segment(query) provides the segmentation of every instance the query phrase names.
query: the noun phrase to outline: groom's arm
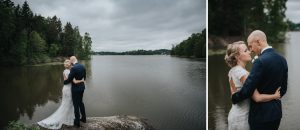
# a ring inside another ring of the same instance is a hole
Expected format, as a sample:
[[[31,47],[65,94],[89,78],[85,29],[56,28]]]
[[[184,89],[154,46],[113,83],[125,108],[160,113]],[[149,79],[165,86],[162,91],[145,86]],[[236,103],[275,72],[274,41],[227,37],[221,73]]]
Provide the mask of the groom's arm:
[[[256,59],[253,65],[253,67],[243,86],[240,91],[237,92],[232,95],[231,100],[232,98],[232,103],[235,104],[248,98],[251,97],[255,90],[258,83],[261,79],[262,77],[262,61],[261,63],[260,59]]]
[[[66,80],[64,80],[64,84],[68,84],[72,82],[75,76],[74,70],[75,72],[74,68],[75,67],[71,68],[70,73],[68,76],[68,79]]]

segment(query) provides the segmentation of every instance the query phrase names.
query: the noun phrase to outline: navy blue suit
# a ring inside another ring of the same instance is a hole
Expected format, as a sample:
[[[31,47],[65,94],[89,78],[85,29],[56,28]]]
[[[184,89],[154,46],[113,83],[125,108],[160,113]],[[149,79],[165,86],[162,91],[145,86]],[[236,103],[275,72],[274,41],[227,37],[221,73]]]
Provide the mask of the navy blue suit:
[[[82,100],[84,91],[85,90],[85,86],[84,82],[76,84],[75,84],[72,82],[75,77],[76,80],[80,80],[84,78],[86,81],[86,72],[85,67],[81,64],[78,63],[74,64],[70,71],[70,73],[67,80],[64,81],[64,84],[67,84],[72,83],[72,87],[71,89],[72,93],[72,97],[74,109],[75,118],[74,121],[74,125],[79,126],[80,126],[80,114],[81,112],[81,119],[85,121],[86,119],[85,109],[84,104]],[[80,110],[80,113],[79,112]]]
[[[281,87],[281,97],[286,93],[287,89],[288,67],[285,58],[278,54],[271,48],[265,50],[254,62],[253,67],[250,73],[241,90],[232,95],[232,100],[233,104],[237,103],[251,97],[256,88],[261,94],[274,94],[278,87]],[[250,129],[253,130],[267,129],[265,130],[274,129],[278,129],[282,115],[282,106],[280,100],[274,100],[267,102],[261,102],[259,103],[251,100],[250,104],[249,119]]]

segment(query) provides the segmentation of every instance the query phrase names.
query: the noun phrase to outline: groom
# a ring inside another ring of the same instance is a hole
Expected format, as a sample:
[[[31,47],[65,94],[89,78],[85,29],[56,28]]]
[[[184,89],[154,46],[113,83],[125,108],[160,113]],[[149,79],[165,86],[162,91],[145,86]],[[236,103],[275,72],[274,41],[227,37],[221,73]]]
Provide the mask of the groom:
[[[85,86],[84,82],[78,83],[79,84],[75,84],[71,81],[73,81],[74,77],[76,80],[80,80],[82,79],[86,80],[86,72],[85,67],[81,64],[79,64],[77,59],[75,56],[71,56],[70,58],[70,62],[74,65],[73,66],[70,71],[70,73],[67,80],[64,81],[64,84],[68,84],[68,83],[72,82],[72,88],[71,87],[72,93],[72,97],[74,109],[75,117],[74,122],[74,126],[76,127],[80,127],[80,121],[84,122],[85,124],[86,120],[86,117],[84,104],[82,100],[84,91],[85,90]],[[81,112],[81,120],[80,118],[80,114]],[[79,112],[80,110],[80,113]]]
[[[287,87],[288,67],[285,58],[276,53],[272,47],[268,45],[267,40],[265,33],[259,30],[254,30],[249,36],[247,40],[249,49],[257,55],[260,56],[253,62],[253,67],[250,73],[241,90],[237,92],[232,95],[232,100],[233,104],[237,103],[251,97],[256,88],[261,94],[274,94],[278,87],[281,87],[280,93],[282,97],[286,93]],[[273,100],[268,102],[258,103],[252,100],[251,99],[250,107],[249,116],[248,120],[251,130],[278,130],[282,116],[282,108],[280,100]]]

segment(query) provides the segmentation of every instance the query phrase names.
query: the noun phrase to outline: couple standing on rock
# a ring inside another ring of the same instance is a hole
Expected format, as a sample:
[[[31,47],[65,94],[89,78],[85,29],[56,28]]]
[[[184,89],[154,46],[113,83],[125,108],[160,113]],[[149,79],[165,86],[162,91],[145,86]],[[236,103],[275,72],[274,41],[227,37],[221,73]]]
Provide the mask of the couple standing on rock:
[[[63,124],[69,126],[81,127],[80,126],[80,121],[84,123],[86,123],[86,117],[84,104],[82,100],[83,99],[83,95],[85,88],[85,84],[84,82],[86,78],[86,71],[85,67],[81,64],[79,64],[77,59],[75,56],[71,56],[69,60],[65,60],[64,65],[65,69],[63,72],[64,81],[64,85],[62,91],[62,101],[60,107],[51,115],[47,118],[37,123],[41,126],[48,129],[59,129],[61,128]],[[80,115],[81,113],[81,117],[80,119]]]

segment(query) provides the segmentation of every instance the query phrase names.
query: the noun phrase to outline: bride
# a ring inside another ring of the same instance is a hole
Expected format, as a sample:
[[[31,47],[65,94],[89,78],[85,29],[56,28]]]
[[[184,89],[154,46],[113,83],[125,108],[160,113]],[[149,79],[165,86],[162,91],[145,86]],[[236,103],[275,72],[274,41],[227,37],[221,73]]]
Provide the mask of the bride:
[[[74,109],[72,101],[71,88],[71,82],[70,84],[64,85],[62,91],[62,100],[61,104],[57,110],[51,115],[47,118],[43,120],[38,122],[38,125],[48,129],[59,129],[61,128],[63,124],[69,126],[73,126],[73,122],[75,117],[74,114]],[[63,74],[64,78],[68,77],[69,73],[70,73],[71,65],[70,60],[65,60],[64,65],[65,69],[63,72]],[[74,78],[73,82],[76,84],[84,81],[83,79],[81,80],[75,80]]]
[[[246,80],[249,73],[245,68],[246,64],[251,60],[250,52],[243,41],[239,41],[228,45],[225,57],[225,61],[230,68],[231,66],[231,68],[228,74],[229,78],[230,87],[231,93],[232,94],[235,92],[240,90]],[[250,128],[249,124],[248,123],[248,118],[250,103],[250,99],[248,99],[236,104],[233,104],[228,116],[228,129],[231,130],[249,130]],[[260,94],[256,89],[254,92],[252,96],[252,100],[256,102],[265,102],[273,100],[280,99],[280,88],[273,94]]]

